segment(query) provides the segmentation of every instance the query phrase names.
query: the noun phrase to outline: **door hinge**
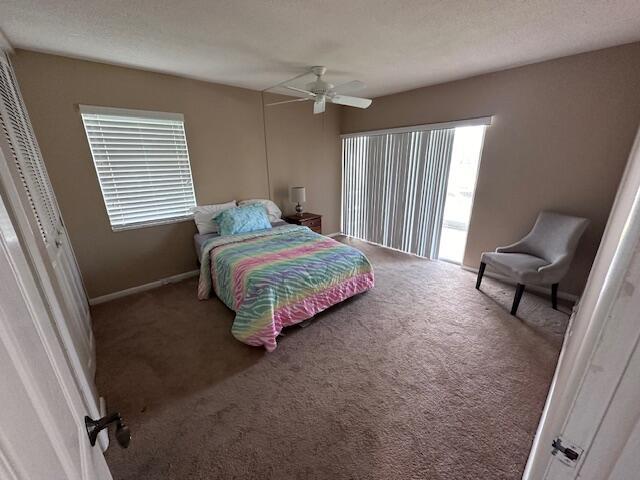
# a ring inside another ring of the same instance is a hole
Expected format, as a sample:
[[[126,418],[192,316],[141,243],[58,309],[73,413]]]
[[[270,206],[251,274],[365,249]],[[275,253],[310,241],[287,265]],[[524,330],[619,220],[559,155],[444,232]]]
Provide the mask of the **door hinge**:
[[[560,437],[557,437],[552,443],[552,449],[551,453],[559,460],[563,463],[574,468],[583,452],[583,449],[575,445]]]

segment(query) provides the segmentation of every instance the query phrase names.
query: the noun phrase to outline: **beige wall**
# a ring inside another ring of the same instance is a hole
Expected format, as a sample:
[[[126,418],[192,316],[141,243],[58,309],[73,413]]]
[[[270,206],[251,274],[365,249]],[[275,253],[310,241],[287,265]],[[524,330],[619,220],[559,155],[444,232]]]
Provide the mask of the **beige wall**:
[[[26,51],[18,50],[13,59],[19,82],[83,276],[90,298],[136,286],[195,269],[196,261],[192,237],[196,229],[191,221],[112,233],[108,220],[77,106],[83,104],[183,113],[198,205],[246,198],[268,198],[269,194],[261,96],[259,92],[132,69]],[[310,104],[293,106],[269,107],[267,113],[270,177],[274,198],[284,210],[290,208],[281,192],[294,183],[308,186],[309,195],[306,209],[324,214],[324,231],[335,232],[339,221],[340,156],[337,138],[339,115],[334,109],[322,121],[312,117]],[[292,147],[286,148],[290,138]]]
[[[325,115],[312,115],[308,102],[266,108],[266,147],[263,126],[263,109],[259,92],[137,70],[19,50],[13,59],[21,86],[90,296],[102,295],[194,269],[196,264],[191,240],[195,230],[192,221],[113,233],[110,228],[78,111],[78,103],[184,113],[197,200],[199,204],[270,195],[286,211],[292,211],[286,197],[289,185],[307,186],[307,210],[323,214],[324,233],[338,232],[340,213],[340,133],[495,115],[493,125],[487,130],[464,264],[477,267],[480,253],[519,238],[529,229],[538,211],[545,208],[587,216],[593,221],[582,243],[572,269],[561,289],[575,293],[581,290],[597,248],[640,117],[640,44],[631,44],[379,98],[368,110],[329,108]]]
[[[286,104],[281,106],[266,107],[266,116],[269,171],[271,178],[272,199],[280,205],[286,205],[285,213],[292,213],[295,207],[288,202],[288,187],[294,185],[305,186],[307,202],[304,207],[307,211],[323,214],[323,233],[334,233],[340,231],[341,165],[341,148],[339,123],[340,111],[337,106],[328,105],[325,113],[321,115],[313,115],[311,102]],[[272,96],[265,96],[266,103],[276,99]]]
[[[560,289],[576,294],[582,290],[597,249],[630,148],[640,120],[640,42],[574,56],[379,98],[368,110],[342,109],[341,129],[343,133],[455,120],[494,114],[494,121],[486,134],[464,261],[466,265],[477,267],[481,252],[512,242],[526,233],[540,210],[547,209],[588,217],[592,222],[582,241],[570,272]]]

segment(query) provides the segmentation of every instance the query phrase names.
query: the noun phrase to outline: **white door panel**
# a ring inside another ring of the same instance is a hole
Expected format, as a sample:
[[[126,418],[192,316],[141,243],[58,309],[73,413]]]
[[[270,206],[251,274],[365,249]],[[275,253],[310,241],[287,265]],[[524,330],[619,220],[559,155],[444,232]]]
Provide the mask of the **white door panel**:
[[[640,330],[639,314],[640,310],[640,131],[638,131],[602,240],[574,321],[570,324],[553,381],[523,478],[527,480],[547,479],[552,480],[611,480],[639,478],[640,412]],[[551,443],[558,437],[563,444],[573,444],[580,453],[579,458],[573,460],[560,452],[552,453]]]
[[[100,447],[91,447],[84,423],[84,417],[89,414],[68,363],[51,316],[6,209],[0,199],[0,376],[2,380],[0,395],[0,478],[22,480],[110,480],[111,477]]]

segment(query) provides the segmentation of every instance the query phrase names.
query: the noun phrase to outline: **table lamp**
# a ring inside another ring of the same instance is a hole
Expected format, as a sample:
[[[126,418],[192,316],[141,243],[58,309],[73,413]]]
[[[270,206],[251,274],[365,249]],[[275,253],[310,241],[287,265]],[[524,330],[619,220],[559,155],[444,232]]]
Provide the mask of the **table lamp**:
[[[302,215],[303,210],[301,204],[306,201],[306,194],[305,187],[290,187],[290,199],[291,203],[295,203],[297,204],[295,208],[297,214]]]

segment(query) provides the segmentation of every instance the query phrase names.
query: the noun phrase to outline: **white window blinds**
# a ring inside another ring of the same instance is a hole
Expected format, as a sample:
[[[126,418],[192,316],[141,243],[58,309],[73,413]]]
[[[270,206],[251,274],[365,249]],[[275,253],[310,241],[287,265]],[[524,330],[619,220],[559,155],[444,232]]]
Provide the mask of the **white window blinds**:
[[[184,126],[183,116],[178,114],[127,110],[81,105],[80,109],[107,212],[113,230],[118,230],[152,224],[166,223],[190,216],[196,204]]]

